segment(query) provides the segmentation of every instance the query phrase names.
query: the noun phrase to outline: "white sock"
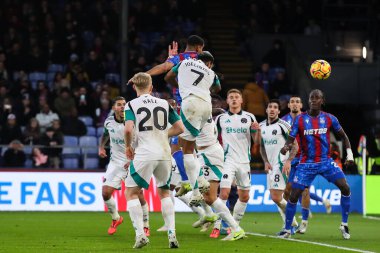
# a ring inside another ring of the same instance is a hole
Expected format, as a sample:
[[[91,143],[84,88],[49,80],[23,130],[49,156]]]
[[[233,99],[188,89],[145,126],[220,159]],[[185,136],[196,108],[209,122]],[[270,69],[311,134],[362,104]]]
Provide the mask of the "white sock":
[[[221,199],[217,198],[216,200],[211,206],[220,217],[230,226],[233,231],[238,231],[241,229],[238,224],[232,216],[229,210],[226,205],[225,205]],[[217,220],[219,221],[215,222],[214,227],[220,229],[221,220]],[[219,222],[218,223],[218,224],[215,223]]]
[[[118,212],[116,207],[116,203],[113,197],[112,196],[109,200],[105,201],[105,203],[107,207],[110,214],[111,214],[112,220],[117,220],[121,217],[120,216]]]
[[[149,207],[147,203],[147,202],[143,205],[142,206],[143,215],[143,219],[144,227],[150,228],[149,227]]]
[[[134,200],[129,200],[127,203],[129,213],[133,226],[135,230],[136,236],[142,235],[144,234],[143,225],[143,213],[140,201],[138,200],[140,199],[132,199]]]
[[[172,190],[171,192],[170,190],[170,196],[173,203],[174,205],[175,203],[175,197]]]
[[[233,213],[233,217],[236,221],[238,225],[244,216],[247,205],[247,203],[243,202],[242,202],[238,199],[234,207]]]
[[[189,205],[190,200],[188,196],[186,195],[184,195],[177,198],[181,199],[180,200],[192,209],[192,211],[198,214],[199,218],[201,218],[205,215],[205,211],[200,207],[196,206],[198,207],[192,206],[191,208]]]
[[[215,215],[214,214],[213,210],[211,208],[205,201],[201,201],[201,205],[204,211],[205,211],[205,215],[210,217],[211,216]]]
[[[168,233],[173,232],[175,232],[175,218],[174,205],[170,197],[166,197],[166,198],[161,199],[161,203],[162,215],[166,225],[168,229]]]
[[[199,195],[200,193],[198,188],[195,189],[196,182],[199,175],[200,165],[198,161],[199,160],[195,158],[193,154],[184,154],[183,158],[184,162],[185,169],[190,183],[193,190],[193,195]]]

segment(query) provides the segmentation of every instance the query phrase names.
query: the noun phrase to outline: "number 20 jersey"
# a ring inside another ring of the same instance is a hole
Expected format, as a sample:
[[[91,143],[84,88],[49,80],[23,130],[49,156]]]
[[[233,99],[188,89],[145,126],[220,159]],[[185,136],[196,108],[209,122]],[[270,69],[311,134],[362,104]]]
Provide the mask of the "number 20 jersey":
[[[128,103],[126,107],[125,116],[126,121],[132,120],[135,124],[135,133],[137,136],[137,146],[135,150],[135,155],[134,160],[144,161],[157,160],[171,160],[171,152],[168,139],[168,130],[170,127],[169,123],[174,124],[179,118],[177,114],[174,110],[168,103],[166,100],[160,99],[147,94],[144,94]]]
[[[202,99],[207,102],[211,103],[210,90],[211,85],[220,85],[219,80],[214,71],[207,67],[201,60],[193,59],[185,59],[173,68],[173,72],[177,73],[180,96],[181,96],[182,100],[191,95],[194,95]]]

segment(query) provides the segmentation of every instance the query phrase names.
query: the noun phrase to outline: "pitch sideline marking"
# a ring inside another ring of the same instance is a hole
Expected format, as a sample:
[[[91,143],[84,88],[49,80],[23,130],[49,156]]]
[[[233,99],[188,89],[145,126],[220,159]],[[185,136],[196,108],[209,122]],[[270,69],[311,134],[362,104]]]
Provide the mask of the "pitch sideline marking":
[[[370,216],[364,216],[363,218],[367,219],[376,220],[380,220],[380,217]]]
[[[281,238],[280,238],[276,236],[264,234],[248,232],[246,232],[246,234],[251,235],[263,237],[269,237],[269,238],[285,240],[291,241],[304,243],[316,245],[321,246],[338,249],[349,251],[351,251],[363,253],[375,253],[375,252],[363,250],[352,248],[338,246],[329,244],[316,242],[289,238],[291,239]]]

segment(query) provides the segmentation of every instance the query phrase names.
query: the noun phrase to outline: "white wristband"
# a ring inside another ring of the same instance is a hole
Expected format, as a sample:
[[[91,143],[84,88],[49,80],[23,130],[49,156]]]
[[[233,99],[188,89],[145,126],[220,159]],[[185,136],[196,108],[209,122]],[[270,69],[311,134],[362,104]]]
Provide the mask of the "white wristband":
[[[351,151],[351,148],[347,148],[346,150],[347,154],[346,160],[350,161],[354,161],[352,149]]]

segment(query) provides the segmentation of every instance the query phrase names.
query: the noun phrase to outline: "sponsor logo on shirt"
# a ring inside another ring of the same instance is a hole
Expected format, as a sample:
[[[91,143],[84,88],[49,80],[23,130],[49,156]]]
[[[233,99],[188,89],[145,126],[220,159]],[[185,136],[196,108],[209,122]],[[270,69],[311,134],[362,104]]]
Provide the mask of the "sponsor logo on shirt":
[[[321,134],[325,134],[327,132],[327,128],[319,128],[317,129],[312,129],[304,130],[304,135],[310,135]]]
[[[271,140],[264,140],[264,144],[267,145],[276,145],[277,144],[277,140],[273,139],[269,139]]]
[[[247,129],[242,127],[238,128],[227,127],[226,130],[227,134],[230,133],[247,133],[248,130]]]

